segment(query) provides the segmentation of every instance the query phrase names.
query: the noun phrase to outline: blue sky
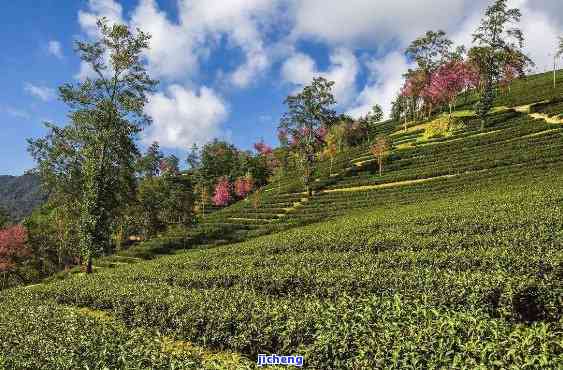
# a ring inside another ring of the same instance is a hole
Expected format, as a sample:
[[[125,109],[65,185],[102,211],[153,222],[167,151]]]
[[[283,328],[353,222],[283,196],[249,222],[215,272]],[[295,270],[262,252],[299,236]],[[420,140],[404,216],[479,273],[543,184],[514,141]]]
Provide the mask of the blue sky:
[[[35,165],[27,152],[26,138],[44,135],[43,120],[65,125],[67,108],[57,100],[56,88],[64,82],[76,82],[89,75],[72,50],[74,39],[92,39],[96,34],[93,23],[100,16],[135,27],[139,27],[153,35],[151,49],[146,56],[147,67],[153,76],[161,81],[158,92],[152,96],[146,110],[153,118],[155,124],[138,140],[141,147],[157,139],[167,151],[185,159],[185,151],[195,142],[201,144],[215,137],[224,138],[245,150],[260,138],[275,146],[275,128],[284,109],[283,98],[320,74],[336,82],[335,94],[339,103],[338,110],[356,116],[363,114],[376,102],[387,110],[401,83],[401,75],[410,65],[401,52],[408,42],[428,29],[444,29],[456,43],[468,44],[488,0],[346,0],[126,0],[19,0],[0,4],[0,40],[5,47],[0,59],[2,88],[0,92],[0,120],[3,129],[0,135],[0,174],[21,174]],[[524,14],[522,27],[528,39],[527,50],[542,71],[550,64],[550,54],[562,29],[563,6],[559,0],[513,0],[512,4],[521,8]]]

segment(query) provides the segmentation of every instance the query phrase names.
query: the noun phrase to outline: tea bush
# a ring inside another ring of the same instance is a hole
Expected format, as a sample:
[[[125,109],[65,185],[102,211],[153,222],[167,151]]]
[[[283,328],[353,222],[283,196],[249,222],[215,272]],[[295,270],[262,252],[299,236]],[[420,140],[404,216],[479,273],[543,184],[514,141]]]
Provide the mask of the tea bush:
[[[155,331],[214,349],[240,352],[252,358],[259,353],[299,353],[306,356],[306,367],[332,369],[430,367],[469,368],[479,367],[554,368],[561,358],[563,247],[563,172],[554,168],[529,170],[527,176],[508,178],[504,182],[497,176],[448,197],[390,208],[386,207],[214,249],[200,249],[86,276],[82,275],[63,281],[26,289],[35,301],[52,300],[60,305],[84,307],[108,312],[127,327]]]

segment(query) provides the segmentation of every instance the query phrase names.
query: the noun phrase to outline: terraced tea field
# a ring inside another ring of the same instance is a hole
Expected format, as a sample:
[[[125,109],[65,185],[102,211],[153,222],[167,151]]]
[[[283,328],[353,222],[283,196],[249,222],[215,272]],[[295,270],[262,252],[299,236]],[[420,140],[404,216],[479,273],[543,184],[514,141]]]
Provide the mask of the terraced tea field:
[[[560,167],[529,169],[526,174],[492,178],[425,201],[390,207],[379,207],[329,222],[312,225],[219,248],[195,250],[142,263],[108,270],[89,276],[83,275],[55,283],[2,293],[0,301],[5,309],[0,314],[3,361],[8,366],[24,364],[31,358],[22,349],[34,345],[45,364],[51,362],[49,354],[72,343],[68,364],[95,358],[115,364],[165,364],[189,360],[202,367],[197,356],[190,351],[162,352],[164,336],[176,343],[189,343],[220,353],[235,353],[243,369],[260,353],[298,353],[304,355],[307,368],[335,368],[483,367],[554,368],[562,360],[561,331],[563,260],[563,172]],[[69,336],[61,337],[56,322],[72,323]],[[124,358],[99,357],[94,353],[114,353],[118,347]],[[128,330],[110,329],[106,320],[116,320]],[[80,306],[99,313],[95,316],[80,314]],[[23,343],[10,334],[29,332]]]
[[[338,156],[329,175],[327,163],[321,163],[313,197],[305,194],[296,174],[262,189],[259,201],[242,201],[223,209],[214,209],[192,230],[164,235],[97,262],[98,270],[93,275],[71,274],[63,280],[0,292],[0,368],[102,368],[251,369],[260,353],[299,354],[305,357],[305,369],[361,369],[476,368],[555,369],[563,362],[563,124],[557,120],[563,111],[560,101],[563,83],[553,90],[549,73],[515,83],[510,94],[498,98],[496,110],[483,131],[467,105],[460,104],[456,115],[464,122],[464,128],[442,138],[424,139],[424,128],[440,117],[404,126],[389,120],[379,128],[393,138],[393,150],[382,176],[377,173],[368,144],[352,148]]]

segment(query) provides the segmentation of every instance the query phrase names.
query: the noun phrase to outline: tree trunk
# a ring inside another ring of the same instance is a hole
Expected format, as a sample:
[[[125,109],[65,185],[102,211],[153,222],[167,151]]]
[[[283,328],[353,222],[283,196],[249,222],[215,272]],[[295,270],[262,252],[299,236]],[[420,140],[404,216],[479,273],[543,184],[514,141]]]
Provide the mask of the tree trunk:
[[[380,159],[378,160],[379,168],[379,176],[381,177],[382,175],[383,163],[382,159]]]
[[[92,255],[88,256],[87,264],[86,268],[86,272],[87,274],[91,274],[93,272],[92,259]]]

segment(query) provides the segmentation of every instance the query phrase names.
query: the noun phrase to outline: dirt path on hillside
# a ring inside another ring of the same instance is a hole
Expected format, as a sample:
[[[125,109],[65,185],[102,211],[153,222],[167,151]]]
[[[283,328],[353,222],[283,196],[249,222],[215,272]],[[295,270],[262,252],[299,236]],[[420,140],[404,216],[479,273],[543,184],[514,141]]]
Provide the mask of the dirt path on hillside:
[[[518,112],[528,114],[531,118],[536,119],[542,119],[551,124],[563,124],[563,118],[561,118],[557,116],[550,116],[546,114],[540,113],[530,113],[531,107],[534,104],[528,104],[530,105],[525,105],[513,107],[514,110]],[[539,102],[542,103],[544,102]]]
[[[437,180],[459,176],[459,174],[451,174],[439,176],[420,179],[399,181],[395,182],[381,184],[375,185],[370,185],[351,187],[335,189],[328,189],[319,192],[321,193],[347,192],[349,192],[378,189],[392,187],[408,185],[421,183],[430,181]]]

